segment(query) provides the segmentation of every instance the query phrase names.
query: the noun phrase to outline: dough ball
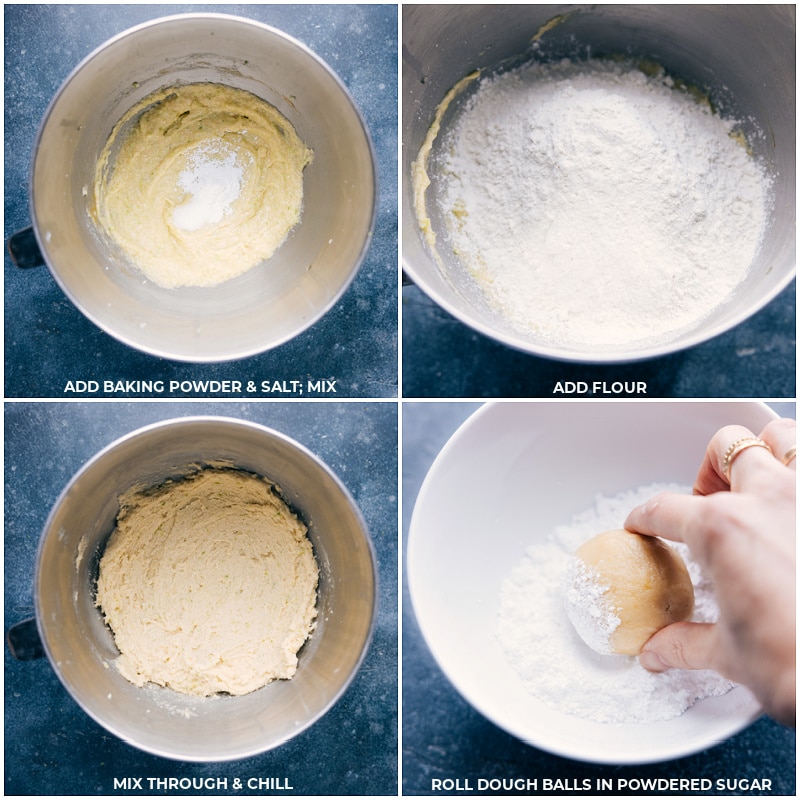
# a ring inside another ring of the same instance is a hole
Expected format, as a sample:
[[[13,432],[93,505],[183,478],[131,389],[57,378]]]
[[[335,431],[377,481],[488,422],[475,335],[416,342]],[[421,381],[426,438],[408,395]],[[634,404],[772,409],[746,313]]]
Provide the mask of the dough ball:
[[[672,623],[689,619],[694,609],[694,590],[688,571],[680,555],[660,539],[619,530],[612,530],[600,534],[584,543],[576,552],[567,571],[565,593],[567,614],[582,639],[599,653],[637,655],[650,637],[660,629]]]

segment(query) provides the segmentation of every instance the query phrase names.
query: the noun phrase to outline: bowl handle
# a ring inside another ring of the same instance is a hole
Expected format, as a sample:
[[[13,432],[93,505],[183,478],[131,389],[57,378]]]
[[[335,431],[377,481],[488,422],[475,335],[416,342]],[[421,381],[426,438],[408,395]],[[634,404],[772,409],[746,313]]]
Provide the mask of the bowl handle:
[[[13,657],[21,662],[41,658],[45,653],[34,617],[15,624],[8,630],[6,638],[9,649]]]
[[[32,227],[28,227],[11,235],[8,241],[8,248],[13,263],[20,268],[30,268],[40,266],[45,263]]]

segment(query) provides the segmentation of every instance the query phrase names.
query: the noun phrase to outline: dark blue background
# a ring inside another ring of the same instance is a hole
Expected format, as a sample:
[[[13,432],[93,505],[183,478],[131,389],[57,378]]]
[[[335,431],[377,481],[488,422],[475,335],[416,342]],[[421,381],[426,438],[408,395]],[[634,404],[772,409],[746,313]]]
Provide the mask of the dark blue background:
[[[772,795],[795,796],[796,752],[796,733],[765,717],[730,739],[702,753],[658,764],[624,767],[594,765],[559,757],[523,743],[486,719],[463,699],[438,667],[426,645],[416,621],[404,576],[402,638],[403,710],[402,740],[403,788],[404,795],[431,795],[432,778],[461,778],[476,788],[478,778],[540,778],[567,779],[580,785],[582,778],[591,778],[593,785],[598,778],[710,778],[714,781],[727,778],[772,779]],[[428,469],[446,441],[479,404],[467,403],[419,403],[404,403],[402,424],[403,440],[402,492],[404,541],[407,536],[413,506]],[[794,403],[782,403],[772,406],[779,415],[795,417]],[[549,795],[582,793],[553,791]],[[597,797],[595,792],[583,792],[585,797]]]
[[[67,379],[146,379],[233,378],[282,380],[305,376],[337,379],[337,396],[371,398],[397,395],[397,7],[372,5],[17,5],[5,6],[5,238],[29,224],[28,185],[31,151],[41,117],[61,83],[85,56],[113,35],[152,18],[190,11],[219,12],[247,17],[269,24],[300,40],[330,65],[349,89],[366,120],[375,146],[379,186],[377,216],[370,249],[354,282],[333,309],[307,331],[272,351],[240,362],[212,365],[194,365],[162,360],[128,348],[94,326],[66,297],[45,268],[18,270],[5,255],[5,395],[13,397],[63,397]]]
[[[5,647],[5,795],[113,795],[114,777],[181,777],[239,778],[286,777],[295,795],[397,795],[397,619],[397,410],[395,402],[162,403],[140,402],[5,403],[5,628],[33,615],[32,587],[36,548],[48,511],[70,479],[87,459],[122,435],[157,420],[197,414],[229,416],[256,421],[290,436],[320,457],[349,489],[364,517],[375,544],[379,576],[379,610],[373,642],[357,676],[338,703],[307,731],[272,751],[239,762],[196,764],[169,761],[137,750],[108,733],[84,713],[61,684],[47,659],[16,663]]]
[[[500,398],[551,397],[557,381],[641,381],[647,382],[647,397],[666,398],[716,397],[721,398],[794,398],[796,391],[796,290],[794,281],[781,294],[757,314],[734,329],[696,347],[671,355],[629,364],[609,365],[567,363],[532,356],[507,347],[472,330],[439,307],[413,284],[402,289],[403,372],[403,397]]]

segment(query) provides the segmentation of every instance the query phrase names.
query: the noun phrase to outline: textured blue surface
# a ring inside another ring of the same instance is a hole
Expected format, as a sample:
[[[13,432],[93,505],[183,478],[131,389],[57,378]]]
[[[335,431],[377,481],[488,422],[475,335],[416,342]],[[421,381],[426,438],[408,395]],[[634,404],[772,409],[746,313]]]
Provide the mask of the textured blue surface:
[[[672,355],[630,364],[602,365],[566,363],[532,356],[509,348],[472,330],[439,307],[416,286],[404,286],[402,294],[403,368],[403,397],[499,398],[551,397],[557,381],[647,382],[647,397],[668,398],[716,397],[721,398],[794,398],[796,393],[796,289],[793,283],[757,314],[734,329],[698,346]]]
[[[311,328],[281,347],[239,363],[195,365],[165,361],[130,349],[98,329],[71,304],[45,268],[18,270],[5,255],[5,395],[16,397],[63,397],[67,379],[294,379],[296,375],[337,379],[337,396],[371,398],[397,396],[397,7],[392,5],[113,5],[17,5],[5,7],[5,238],[30,224],[27,187],[32,147],[42,114],[63,80],[85,56],[111,36],[148,19],[189,11],[221,12],[251,18],[277,27],[305,44],[332,67],[351,92],[366,121],[376,150],[379,188],[377,216],[371,246],[359,274],[335,307]]]
[[[7,795],[112,795],[117,777],[233,778],[287,777],[295,795],[395,795],[397,791],[398,556],[397,395],[397,5],[77,5],[5,6],[5,236],[30,224],[27,183],[31,149],[42,113],[66,75],[94,48],[121,30],[159,16],[190,11],[215,11],[253,18],[282,29],[311,48],[338,73],[363,113],[375,145],[379,177],[378,211],[372,244],[356,280],[335,307],[311,329],[270,353],[230,364],[194,365],[165,361],[132,350],[96,328],[66,298],[45,268],[22,272],[5,259],[5,398],[63,398],[67,380],[290,380],[300,376],[337,379],[338,395],[362,402],[223,402],[204,394],[205,402],[5,402],[5,626],[31,616],[34,557],[43,523],[58,494],[85,461],[118,436],[161,418],[194,414],[219,414],[262,422],[298,440],[325,461],[352,492],[373,534],[379,565],[380,610],[374,639],[361,671],[340,702],[308,731],[271,753],[231,764],[186,764],[153,757],[124,744],[87,717],[62,686],[47,659],[19,664],[5,650],[5,789]],[[725,335],[683,353],[635,364],[608,366],[570,364],[528,356],[481,336],[448,315],[413,285],[402,289],[403,391],[406,398],[552,397],[556,381],[647,381],[649,397],[794,398],[796,392],[795,285],[791,286],[756,316]],[[407,796],[431,794],[431,778],[524,777],[769,777],[775,795],[795,796],[795,733],[765,718],[709,751],[674,762],[636,768],[593,767],[529,747],[495,727],[463,700],[440,671],[421,637],[403,582],[403,791]],[[444,442],[478,404],[403,402],[403,534],[424,476]],[[793,405],[784,404],[779,413],[793,415]]]
[[[432,795],[431,782],[433,778],[458,778],[476,787],[479,778],[551,778],[579,782],[583,779],[651,777],[660,778],[771,779],[773,790],[765,794],[795,796],[796,732],[764,717],[733,737],[702,753],[660,764],[631,767],[598,766],[566,759],[527,745],[490,723],[461,697],[439,668],[426,645],[416,621],[404,576],[403,597],[402,650],[403,695],[402,756],[403,791],[405,795]],[[428,469],[446,441],[479,405],[474,403],[404,403],[402,424],[403,438],[402,494],[403,532],[405,543],[414,503]],[[794,403],[777,403],[773,409],[782,416],[795,417]],[[577,794],[569,791],[551,791],[547,795]],[[506,794],[525,794],[511,791]]]
[[[273,751],[243,761],[220,764],[190,764],[169,761],[138,751],[102,729],[75,704],[46,659],[16,663],[5,648],[5,795],[83,795],[114,794],[113,778],[134,777],[221,778],[286,778],[297,795],[395,795],[397,791],[397,412],[395,403],[138,403],[7,403],[5,410],[5,629],[33,614],[32,582],[38,538],[50,508],[73,474],[94,454],[120,436],[157,420],[197,414],[222,415],[255,421],[286,434],[318,455],[345,484],[362,512],[375,544],[379,574],[379,611],[373,641],[361,669],[339,702],[308,730]]]

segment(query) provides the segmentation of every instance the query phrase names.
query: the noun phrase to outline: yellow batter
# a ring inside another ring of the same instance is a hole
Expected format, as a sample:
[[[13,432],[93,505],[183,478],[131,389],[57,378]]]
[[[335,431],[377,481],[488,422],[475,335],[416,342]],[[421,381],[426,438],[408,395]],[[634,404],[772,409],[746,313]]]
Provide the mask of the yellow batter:
[[[206,696],[221,692],[241,696],[277,679],[290,679],[297,670],[297,652],[315,627],[318,569],[305,528],[265,479],[237,470],[205,469],[185,479],[142,491],[133,490],[119,499],[121,508],[114,531],[100,561],[96,600],[113,632],[120,655],[114,663],[125,678],[140,686],[150,682],[192,695]]]
[[[239,275],[272,256],[300,219],[303,199],[303,170],[314,156],[279,110],[249,92],[211,82],[168,87],[148,96],[127,112],[114,128],[97,164],[94,185],[94,215],[100,227],[118,245],[130,263],[163,288],[214,286]]]
[[[458,96],[476,79],[481,76],[480,70],[475,70],[456,83],[447,93],[436,109],[433,121],[427,133],[416,159],[411,166],[411,172],[415,211],[419,227],[425,239],[438,261],[441,261],[435,248],[436,242],[436,236],[427,212],[426,192],[431,183],[428,171],[428,164],[434,143],[440,131],[442,120],[451,103]]]

